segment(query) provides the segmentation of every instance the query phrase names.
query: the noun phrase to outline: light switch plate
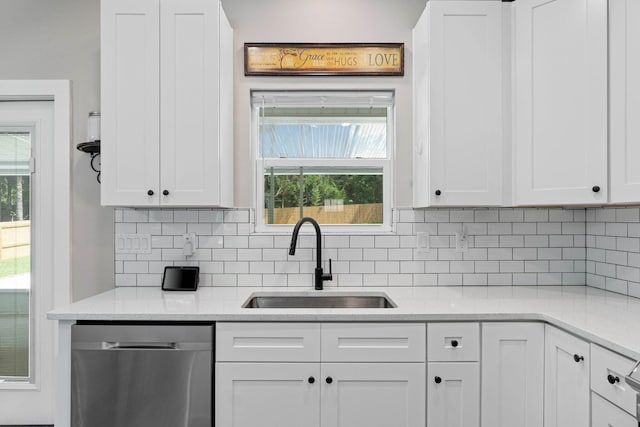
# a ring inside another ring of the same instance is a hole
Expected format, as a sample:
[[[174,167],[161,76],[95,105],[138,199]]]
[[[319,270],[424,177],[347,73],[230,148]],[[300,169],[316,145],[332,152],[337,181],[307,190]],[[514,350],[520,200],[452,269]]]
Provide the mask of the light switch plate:
[[[121,254],[151,254],[151,234],[116,234],[115,239],[115,252]]]
[[[417,232],[416,235],[416,248],[418,253],[426,253],[430,252],[430,236],[428,232]]]

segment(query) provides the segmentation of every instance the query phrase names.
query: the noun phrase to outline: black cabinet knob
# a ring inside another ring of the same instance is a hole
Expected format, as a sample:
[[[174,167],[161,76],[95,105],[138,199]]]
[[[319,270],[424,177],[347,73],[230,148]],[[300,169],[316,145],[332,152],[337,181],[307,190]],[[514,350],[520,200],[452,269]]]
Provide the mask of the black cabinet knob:
[[[434,381],[436,384],[440,384],[442,382],[442,378],[438,376],[435,376]]]
[[[442,194],[441,190],[437,189],[436,191],[435,189],[435,194],[436,196],[440,196]]]
[[[162,194],[165,196],[169,195],[169,191],[165,189],[166,190],[163,190]]]
[[[152,196],[154,195],[154,191],[152,190],[148,190],[147,192],[148,196]]]
[[[457,340],[452,340],[451,342],[451,346],[455,348],[458,347],[459,343]]]
[[[332,377],[328,376],[330,377],[326,377],[326,380],[325,380],[327,384],[331,384],[333,381]]]
[[[598,186],[593,186],[592,189],[593,192],[598,193],[600,191],[600,187]]]
[[[611,374],[610,373],[607,377],[608,382],[613,385],[613,384],[618,383],[620,382],[620,378]]]
[[[308,383],[313,384],[315,382],[315,378],[312,376],[311,375],[308,379]]]
[[[582,356],[577,355],[579,354],[575,354],[574,353],[573,358],[576,363],[578,363],[584,360],[584,357]]]

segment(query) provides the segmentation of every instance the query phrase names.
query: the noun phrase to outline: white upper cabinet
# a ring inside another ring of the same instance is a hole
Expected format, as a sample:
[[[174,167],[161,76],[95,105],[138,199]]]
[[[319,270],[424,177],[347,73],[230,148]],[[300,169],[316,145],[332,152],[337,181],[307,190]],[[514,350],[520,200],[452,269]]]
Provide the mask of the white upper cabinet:
[[[503,114],[502,3],[498,1],[430,1],[414,30],[414,205],[418,207],[429,206],[489,206],[502,204],[502,185],[504,166]]]
[[[232,202],[232,101],[233,82],[232,67],[232,32],[218,0],[102,0],[102,30],[102,205],[157,206],[230,206]]]
[[[640,202],[640,169],[637,164],[640,157],[640,27],[640,2],[636,0],[609,0],[610,44],[610,175],[610,202],[615,203],[627,203]]]
[[[520,205],[554,205],[607,203],[607,0],[518,0],[515,4],[515,133],[514,154],[515,204]]]

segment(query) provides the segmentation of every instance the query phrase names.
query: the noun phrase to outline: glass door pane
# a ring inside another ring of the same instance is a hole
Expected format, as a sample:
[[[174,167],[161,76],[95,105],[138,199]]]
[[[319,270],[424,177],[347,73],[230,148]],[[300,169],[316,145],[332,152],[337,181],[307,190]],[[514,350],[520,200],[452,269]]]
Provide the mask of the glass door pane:
[[[4,130],[0,127],[0,380],[13,381],[26,381],[30,379],[31,373],[30,365],[31,293],[31,182],[30,169],[31,147],[31,130]]]

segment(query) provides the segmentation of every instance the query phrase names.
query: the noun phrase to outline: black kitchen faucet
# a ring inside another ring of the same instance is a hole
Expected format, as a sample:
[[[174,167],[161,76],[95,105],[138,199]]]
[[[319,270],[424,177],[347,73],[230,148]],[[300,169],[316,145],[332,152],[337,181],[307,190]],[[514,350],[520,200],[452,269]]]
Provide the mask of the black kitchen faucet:
[[[323,281],[332,281],[332,276],[331,259],[329,259],[329,274],[324,274],[322,266],[321,247],[322,243],[321,238],[321,233],[319,225],[317,221],[310,217],[303,217],[298,221],[294,227],[289,251],[289,255],[295,255],[295,253],[299,230],[305,222],[309,222],[314,226],[316,234],[317,257],[317,265],[315,269],[314,278],[315,290],[323,290]]]

